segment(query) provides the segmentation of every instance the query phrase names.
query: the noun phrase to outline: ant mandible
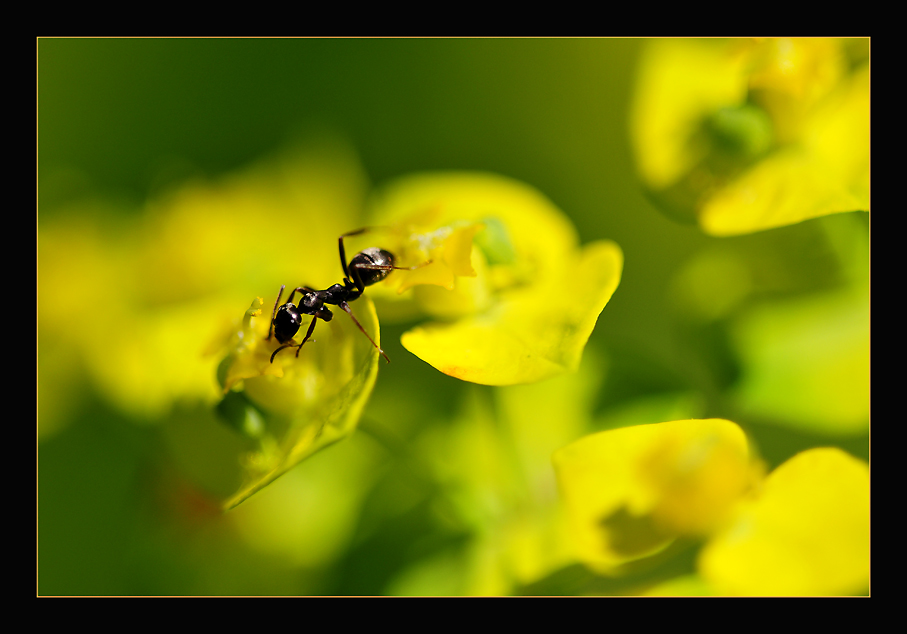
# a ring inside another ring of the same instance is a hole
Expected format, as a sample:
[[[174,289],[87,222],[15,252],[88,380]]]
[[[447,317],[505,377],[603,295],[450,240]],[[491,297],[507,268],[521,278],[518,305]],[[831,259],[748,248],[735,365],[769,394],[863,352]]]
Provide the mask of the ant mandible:
[[[347,265],[343,238],[362,234],[370,229],[365,228],[340,235],[338,242],[340,259],[344,274],[343,281],[324,290],[316,290],[307,286],[298,287],[293,290],[286,303],[278,307],[285,285],[281,286],[274,308],[267,341],[273,334],[281,345],[271,354],[271,364],[279,351],[289,347],[297,347],[297,356],[314,331],[317,320],[331,321],[333,314],[324,304],[337,305],[348,314],[356,325],[388,362],[388,357],[361,325],[350,310],[348,303],[362,296],[366,288],[384,279],[394,270],[413,270],[425,265],[402,267],[394,265],[394,255],[389,251],[375,247],[368,248],[356,254]],[[313,315],[312,320],[302,342],[297,346],[291,341],[300,328],[303,315]],[[298,306],[292,303],[297,291],[302,297]]]

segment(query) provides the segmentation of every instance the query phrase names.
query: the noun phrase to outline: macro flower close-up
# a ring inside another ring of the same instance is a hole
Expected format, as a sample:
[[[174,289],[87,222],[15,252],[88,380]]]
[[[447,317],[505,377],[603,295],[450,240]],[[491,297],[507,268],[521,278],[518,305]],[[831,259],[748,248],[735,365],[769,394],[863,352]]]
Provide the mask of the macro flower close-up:
[[[608,574],[618,574],[632,562],[654,556],[673,545],[690,548],[683,540],[705,542],[696,564],[698,592],[726,595],[813,595],[863,593],[868,587],[869,547],[869,465],[837,449],[821,448],[801,452],[767,475],[740,427],[729,421],[712,419],[677,421],[605,431],[579,440],[555,454],[555,466],[581,559]]]
[[[583,348],[599,315],[620,283],[623,255],[616,243],[603,240],[580,247],[576,233],[566,216],[541,194],[519,183],[488,175],[426,175],[407,179],[388,188],[379,199],[374,212],[376,222],[405,227],[401,240],[404,252],[418,254],[414,261],[425,258],[429,265],[400,275],[398,294],[412,287],[414,304],[437,320],[404,333],[402,343],[408,350],[442,372],[467,381],[490,385],[508,385],[533,382],[578,369]],[[582,294],[562,302],[557,299],[566,286],[582,288]]]
[[[319,296],[308,286],[287,290],[286,303],[281,305],[283,286],[272,309],[257,297],[223,347],[228,351],[218,366],[218,378],[225,395],[219,411],[232,417],[235,427],[256,436],[261,448],[247,459],[241,490],[225,503],[230,509],[312,453],[351,434],[377,378],[380,354],[390,361],[372,335],[380,341],[378,320],[370,298],[389,305],[389,314],[426,315],[436,320],[403,333],[402,345],[422,360],[453,377],[481,384],[502,385],[536,382],[578,368],[582,351],[599,315],[619,283],[622,259],[620,248],[606,240],[580,249],[573,229],[566,217],[540,194],[522,184],[491,175],[475,174],[439,175],[411,178],[390,186],[374,214],[378,227],[358,230],[337,239],[342,268],[348,257],[346,246],[357,241],[381,239],[394,264],[369,264],[365,266],[396,266],[398,270],[376,268],[387,276],[373,281],[368,296],[355,303],[358,319],[347,302],[350,318],[335,320],[328,306],[339,302],[331,295],[327,304],[315,303]],[[535,309],[539,298],[553,295],[565,279],[582,281],[587,297],[552,317]],[[289,334],[281,332],[280,313],[289,305],[302,313]],[[359,287],[350,280],[346,289],[332,292],[358,300]],[[354,279],[352,259],[345,280]]]
[[[524,596],[865,596],[870,594],[870,349],[869,40],[865,38],[673,39],[172,38],[38,38],[37,383],[37,595],[42,596]]]

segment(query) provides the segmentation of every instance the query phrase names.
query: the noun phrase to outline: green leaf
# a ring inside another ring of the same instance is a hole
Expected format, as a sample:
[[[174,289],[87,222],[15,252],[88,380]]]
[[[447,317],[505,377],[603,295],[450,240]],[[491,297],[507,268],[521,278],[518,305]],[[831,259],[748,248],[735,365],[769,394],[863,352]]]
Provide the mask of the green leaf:
[[[741,360],[743,376],[731,395],[745,415],[760,417],[777,424],[813,433],[843,436],[865,434],[869,423],[869,300],[866,288],[836,292],[761,306],[741,317],[733,328],[734,345]]]

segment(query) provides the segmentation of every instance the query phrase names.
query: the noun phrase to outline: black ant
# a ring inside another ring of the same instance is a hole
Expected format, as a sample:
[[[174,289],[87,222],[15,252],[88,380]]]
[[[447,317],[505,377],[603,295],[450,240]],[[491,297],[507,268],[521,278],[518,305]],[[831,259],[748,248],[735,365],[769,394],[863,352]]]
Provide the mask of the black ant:
[[[317,320],[331,321],[333,314],[324,304],[337,305],[347,313],[356,325],[388,362],[388,357],[361,325],[351,312],[348,303],[362,296],[366,288],[384,279],[394,270],[414,270],[426,264],[410,267],[394,266],[395,257],[391,252],[375,247],[368,248],[356,254],[347,265],[343,239],[366,232],[368,227],[344,234],[339,237],[339,252],[344,278],[341,284],[335,284],[324,290],[318,290],[305,286],[295,288],[285,304],[278,306],[286,285],[282,285],[275,304],[267,341],[273,334],[281,345],[273,353],[270,360],[272,364],[278,352],[289,347],[297,347],[297,356],[314,331]],[[297,346],[291,341],[300,328],[302,315],[313,315],[312,320],[302,342]],[[303,296],[298,306],[292,303],[297,292]]]

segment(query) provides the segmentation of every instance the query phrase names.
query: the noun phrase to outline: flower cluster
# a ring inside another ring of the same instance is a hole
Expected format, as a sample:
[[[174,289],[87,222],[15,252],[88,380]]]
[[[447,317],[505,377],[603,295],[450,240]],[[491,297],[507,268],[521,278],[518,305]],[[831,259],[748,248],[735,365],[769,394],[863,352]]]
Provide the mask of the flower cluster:
[[[379,325],[369,297],[388,308],[388,314],[424,315],[434,320],[404,333],[402,343],[409,351],[446,374],[475,383],[498,385],[531,383],[576,369],[597,318],[620,282],[623,255],[615,243],[603,240],[580,248],[573,226],[546,198],[526,185],[497,176],[481,174],[441,174],[403,179],[377,195],[371,211],[374,227],[358,240],[373,240],[392,253],[403,270],[395,270],[355,302],[355,311],[366,330],[379,342]],[[242,491],[227,503],[235,505],[313,452],[351,433],[377,375],[378,351],[344,315],[317,329],[318,343],[272,357],[280,344],[268,332],[273,311],[258,298],[227,342],[219,373],[221,385],[230,399],[241,393],[247,401],[233,426],[247,430],[248,409],[255,408],[269,430],[281,429],[268,445],[279,450],[261,453],[246,476]],[[582,294],[560,303],[564,279],[584,289]],[[299,345],[306,329],[301,327],[293,345]]]
[[[418,311],[434,318],[433,322],[412,329],[403,336],[402,343],[411,352],[444,373],[467,381],[489,385],[509,385],[535,382],[577,368],[586,343],[598,317],[619,284],[623,261],[621,249],[611,241],[599,241],[580,247],[573,225],[548,199],[526,185],[490,174],[444,174],[412,177],[389,186],[376,199],[371,215],[377,224],[389,224],[397,230],[397,244],[410,262],[428,261],[432,264],[387,280],[399,293],[412,288],[411,302]],[[583,288],[583,292],[564,297],[566,288]]]
[[[555,453],[554,462],[579,558],[602,574],[619,574],[635,561],[654,556],[680,540],[703,540],[705,544],[698,556],[697,592],[745,595],[825,595],[861,593],[868,589],[869,551],[869,465],[833,448],[807,450],[793,457],[766,476],[741,428],[728,420],[708,419],[678,421],[622,428],[586,436]],[[655,592],[684,593],[675,586],[650,591]]]
[[[657,40],[650,42],[641,62],[630,129],[639,172],[656,205],[675,217],[696,221],[712,235],[733,235],[795,223],[824,214],[869,209],[869,94],[868,39],[781,39],[757,40]]]

